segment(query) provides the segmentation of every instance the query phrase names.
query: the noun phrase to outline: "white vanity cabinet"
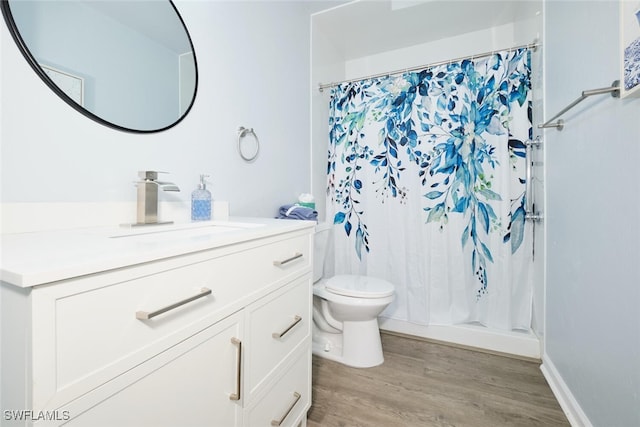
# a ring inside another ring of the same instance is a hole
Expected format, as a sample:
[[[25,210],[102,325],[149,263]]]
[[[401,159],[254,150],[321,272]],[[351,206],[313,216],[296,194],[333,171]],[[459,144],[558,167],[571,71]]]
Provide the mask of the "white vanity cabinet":
[[[3,425],[136,426],[291,426],[304,425],[311,400],[311,373],[312,229],[308,226],[282,232],[262,232],[261,236],[174,256],[30,287],[2,283],[2,397]]]

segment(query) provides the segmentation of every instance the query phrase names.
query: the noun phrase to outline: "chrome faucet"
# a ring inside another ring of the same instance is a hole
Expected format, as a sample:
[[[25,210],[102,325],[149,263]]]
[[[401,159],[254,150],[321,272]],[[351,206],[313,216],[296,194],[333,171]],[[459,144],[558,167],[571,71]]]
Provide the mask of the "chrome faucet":
[[[165,191],[172,191],[177,192],[181,190],[175,184],[170,182],[158,181],[158,173],[165,173],[167,172],[147,171],[139,171],[138,174],[140,181],[136,182],[137,190],[137,223],[134,225],[150,225],[169,224],[173,221],[163,222],[158,222],[158,189]]]

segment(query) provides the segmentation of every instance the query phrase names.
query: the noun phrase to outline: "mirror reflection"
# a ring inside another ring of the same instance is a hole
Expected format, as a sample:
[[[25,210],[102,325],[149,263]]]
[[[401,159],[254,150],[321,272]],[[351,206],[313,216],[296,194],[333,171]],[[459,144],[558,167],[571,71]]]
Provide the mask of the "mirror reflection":
[[[153,132],[167,129],[181,120],[191,108],[197,90],[197,69],[194,51],[186,27],[172,2],[168,0],[67,0],[63,1],[41,0],[2,0],[2,6],[5,19],[25,56],[47,84],[72,106],[91,118],[111,127],[134,132]]]

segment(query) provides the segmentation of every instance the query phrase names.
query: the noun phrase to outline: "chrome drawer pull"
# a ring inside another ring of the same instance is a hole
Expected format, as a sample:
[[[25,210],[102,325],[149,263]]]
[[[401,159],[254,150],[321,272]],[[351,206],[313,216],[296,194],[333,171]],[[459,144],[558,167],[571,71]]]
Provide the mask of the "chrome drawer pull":
[[[277,339],[281,338],[286,334],[299,323],[301,322],[302,318],[301,316],[297,315],[296,315],[294,319],[294,322],[286,328],[286,329],[279,333],[277,332],[272,333],[272,338]]]
[[[213,290],[206,288],[201,288],[201,292],[196,295],[185,299],[152,312],[142,311],[136,311],[136,318],[140,320],[147,320],[188,303],[211,294]]]
[[[236,376],[236,392],[230,394],[229,399],[235,401],[240,400],[241,386],[241,371],[242,349],[242,341],[232,336],[231,343],[237,346],[237,353]]]
[[[281,266],[285,264],[295,260],[299,258],[303,257],[303,254],[298,252],[291,257],[281,261],[273,261],[273,265],[276,266]]]
[[[271,426],[280,426],[291,412],[300,399],[301,398],[301,394],[297,392],[294,392],[293,395],[294,396],[294,400],[284,415],[278,420],[272,420],[271,422]]]

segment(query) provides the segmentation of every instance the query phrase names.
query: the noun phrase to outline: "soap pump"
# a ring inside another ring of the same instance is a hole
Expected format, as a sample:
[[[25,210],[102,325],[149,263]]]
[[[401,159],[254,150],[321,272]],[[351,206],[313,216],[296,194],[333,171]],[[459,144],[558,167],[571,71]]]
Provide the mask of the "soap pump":
[[[210,191],[206,189],[205,178],[210,175],[200,174],[200,182],[197,189],[192,192],[191,211],[191,219],[195,221],[205,221],[211,219],[211,205],[212,199]]]

